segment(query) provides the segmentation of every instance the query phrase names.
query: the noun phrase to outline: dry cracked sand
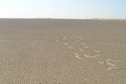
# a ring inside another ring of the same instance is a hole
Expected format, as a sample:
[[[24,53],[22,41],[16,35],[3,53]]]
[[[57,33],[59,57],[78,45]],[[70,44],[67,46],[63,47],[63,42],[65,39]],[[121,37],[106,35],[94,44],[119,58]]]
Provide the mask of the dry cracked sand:
[[[102,20],[76,20],[44,19],[0,19],[0,84],[126,84],[126,21]]]

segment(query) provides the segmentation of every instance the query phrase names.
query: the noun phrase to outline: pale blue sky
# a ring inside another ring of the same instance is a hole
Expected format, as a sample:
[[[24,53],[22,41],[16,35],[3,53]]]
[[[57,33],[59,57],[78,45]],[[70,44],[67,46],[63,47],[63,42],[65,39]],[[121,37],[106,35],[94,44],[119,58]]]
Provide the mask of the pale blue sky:
[[[120,18],[122,19],[126,19],[126,0],[0,0],[0,18],[34,18],[73,18],[77,19],[94,18],[114,18],[118,19]]]

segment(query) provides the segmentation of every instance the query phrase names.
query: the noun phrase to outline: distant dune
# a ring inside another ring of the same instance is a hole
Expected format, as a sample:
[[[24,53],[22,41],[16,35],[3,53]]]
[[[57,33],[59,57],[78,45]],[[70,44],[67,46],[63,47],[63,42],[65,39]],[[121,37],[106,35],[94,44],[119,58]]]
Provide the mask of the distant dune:
[[[96,20],[107,20],[118,21],[126,21],[126,19],[106,19],[102,18],[104,19],[93,19]]]

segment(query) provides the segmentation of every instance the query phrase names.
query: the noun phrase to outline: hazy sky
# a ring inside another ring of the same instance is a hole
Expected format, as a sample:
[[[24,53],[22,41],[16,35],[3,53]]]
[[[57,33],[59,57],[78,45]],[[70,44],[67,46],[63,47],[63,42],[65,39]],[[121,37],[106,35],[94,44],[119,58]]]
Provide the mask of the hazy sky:
[[[119,18],[126,19],[126,0],[0,0],[0,18],[9,18],[7,17],[16,18],[76,18],[80,19],[89,18],[114,18],[118,19]]]

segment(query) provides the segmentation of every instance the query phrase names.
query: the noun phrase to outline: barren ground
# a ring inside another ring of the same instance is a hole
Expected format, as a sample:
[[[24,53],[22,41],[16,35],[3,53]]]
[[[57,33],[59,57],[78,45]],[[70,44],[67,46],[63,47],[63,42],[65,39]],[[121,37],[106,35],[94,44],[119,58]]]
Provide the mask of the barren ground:
[[[64,20],[56,19],[58,20],[50,19],[0,19],[0,84],[125,84],[126,82],[126,21],[96,20]]]

